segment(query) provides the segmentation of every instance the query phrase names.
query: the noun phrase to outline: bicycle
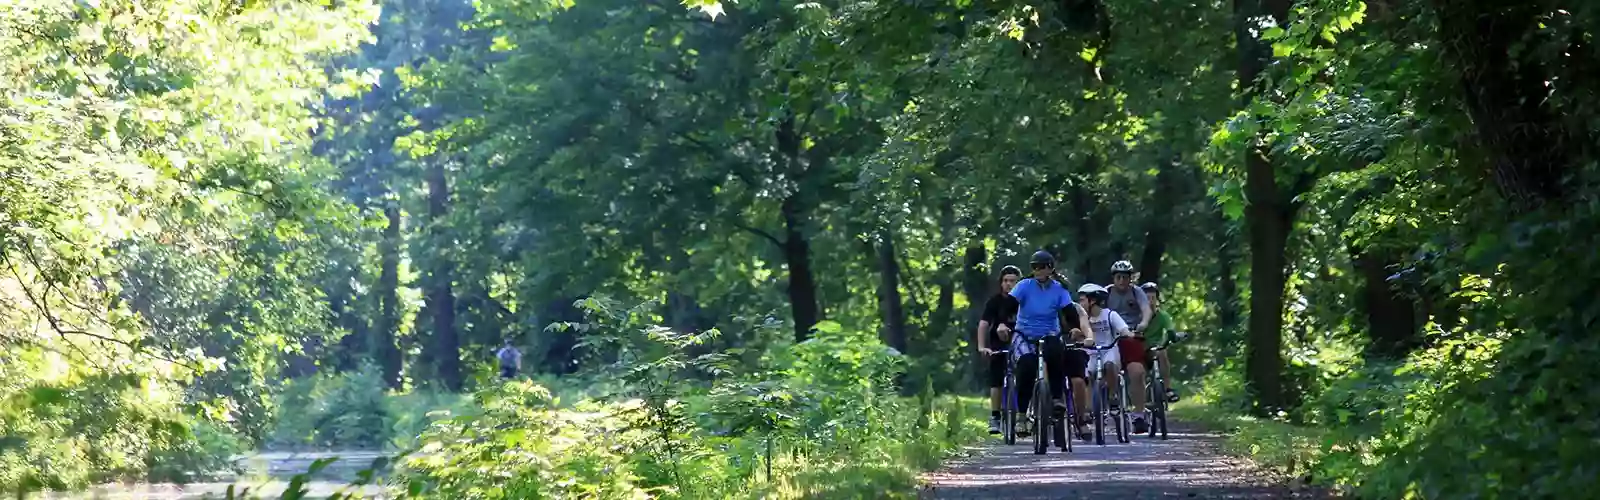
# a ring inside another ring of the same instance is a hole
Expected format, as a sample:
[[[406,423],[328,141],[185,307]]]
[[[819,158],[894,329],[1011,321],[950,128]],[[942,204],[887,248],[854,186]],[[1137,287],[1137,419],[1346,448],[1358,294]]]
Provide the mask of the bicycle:
[[[1001,425],[1002,429],[1003,443],[1007,445],[1014,445],[1016,441],[1016,412],[1015,371],[1016,359],[1010,355],[1011,350],[993,350],[991,355],[1005,355],[1007,359],[1006,370],[1003,377],[1002,390],[1002,418]]]
[[[1088,383],[1092,389],[1092,403],[1091,417],[1094,421],[1094,436],[1097,445],[1104,445],[1104,422],[1108,417],[1114,420],[1116,439],[1121,443],[1131,442],[1128,433],[1131,426],[1128,413],[1111,407],[1109,389],[1100,379],[1103,367],[1105,351],[1117,348],[1116,343],[1105,346],[1082,346],[1077,348],[1090,352],[1089,377]],[[1117,370],[1120,392],[1119,403],[1127,400],[1127,386],[1121,370]]]
[[[1165,375],[1160,368],[1160,364],[1157,360],[1160,353],[1166,350],[1172,345],[1186,338],[1187,332],[1174,332],[1165,342],[1147,349],[1151,367],[1147,389],[1150,395],[1151,423],[1148,434],[1152,438],[1156,437],[1159,427],[1159,433],[1162,440],[1168,439],[1168,429],[1166,415],[1170,402],[1166,394]]]
[[[1044,338],[1030,341],[1039,364],[1034,383],[1033,398],[1026,413],[1033,415],[1031,433],[1034,438],[1034,454],[1043,454],[1047,453],[1051,436],[1063,452],[1072,452],[1072,445],[1066,434],[1066,419],[1074,416],[1066,415],[1057,419],[1050,407],[1051,397],[1044,358]],[[1002,350],[995,353],[1006,353],[1008,362],[1003,384],[1003,426],[1004,442],[1008,445],[1015,445],[1017,437],[1015,427],[1018,410],[1016,368],[1019,357],[1012,354],[1018,350]],[[1069,388],[1065,391],[1067,408],[1072,408],[1073,400]],[[1014,338],[1014,344],[1020,340]]]

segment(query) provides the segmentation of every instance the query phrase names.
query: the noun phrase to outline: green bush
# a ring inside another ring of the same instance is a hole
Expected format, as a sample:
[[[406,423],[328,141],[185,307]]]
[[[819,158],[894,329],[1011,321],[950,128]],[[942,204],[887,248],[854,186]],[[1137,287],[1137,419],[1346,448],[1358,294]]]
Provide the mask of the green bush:
[[[1493,334],[1457,333],[1458,337],[1415,352],[1403,363],[1365,363],[1358,360],[1322,369],[1335,374],[1296,411],[1307,426],[1244,416],[1236,395],[1242,394],[1241,378],[1234,369],[1208,375],[1201,393],[1174,406],[1175,415],[1229,431],[1227,449],[1288,473],[1308,476],[1316,483],[1346,490],[1362,498],[1541,498],[1584,497],[1591,491],[1600,443],[1588,438],[1600,430],[1592,416],[1600,409],[1600,392],[1587,382],[1600,375],[1593,360],[1600,352],[1600,347],[1574,343],[1557,350],[1519,338],[1508,340]]]
[[[584,413],[554,409],[550,392],[525,380],[489,387],[476,394],[476,401],[482,408],[481,415],[450,418],[435,423],[420,439],[422,456],[410,459],[404,466],[413,492],[425,498],[474,499],[593,498],[601,499],[650,498],[645,490],[634,485],[638,477],[613,439],[625,429],[608,428],[603,420]]]
[[[599,386],[612,390],[569,406],[559,404],[547,389],[527,381],[508,382],[482,389],[475,395],[484,412],[437,421],[421,436],[421,455],[405,462],[399,479],[427,498],[812,498],[849,498],[895,496],[911,492],[918,471],[933,467],[967,443],[983,439],[982,423],[964,416],[981,413],[982,400],[923,397],[913,402],[898,396],[894,381],[903,374],[904,361],[869,333],[845,331],[832,323],[823,323],[810,341],[774,348],[754,367],[735,371],[720,353],[688,355],[716,333],[682,334],[642,323],[628,311],[596,299],[591,310],[599,314],[599,329],[589,328],[589,345],[616,362],[592,365]],[[695,373],[715,376],[714,383],[696,382]]]
[[[179,411],[181,392],[175,385],[133,376],[92,375],[58,384],[37,384],[0,393],[0,477],[0,492],[79,489],[97,481],[126,480],[189,481],[227,465],[229,457],[241,446],[216,424]]]
[[[187,433],[178,435],[154,449],[146,461],[149,470],[148,479],[157,482],[168,482],[185,483],[197,480],[209,474],[226,471],[235,468],[232,458],[248,449],[245,443],[228,429],[205,420],[192,420],[187,427]]]
[[[378,370],[368,364],[357,371],[341,374],[323,374],[287,383],[278,398],[278,420],[266,444],[273,448],[342,447],[375,448],[388,443],[391,438],[391,421],[393,417],[386,399],[386,386]]]

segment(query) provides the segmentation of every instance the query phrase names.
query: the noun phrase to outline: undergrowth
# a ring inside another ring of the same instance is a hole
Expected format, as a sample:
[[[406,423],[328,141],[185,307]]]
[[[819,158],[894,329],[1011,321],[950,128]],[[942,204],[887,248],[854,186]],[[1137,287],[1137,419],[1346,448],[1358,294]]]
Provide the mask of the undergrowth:
[[[1321,379],[1301,406],[1266,419],[1246,415],[1239,396],[1245,389],[1237,367],[1228,367],[1208,375],[1200,392],[1173,406],[1173,416],[1226,432],[1225,449],[1270,468],[1360,498],[1384,499],[1407,498],[1572,498],[1590,496],[1600,469],[1600,442],[1587,438],[1600,429],[1593,418],[1596,390],[1580,381],[1599,375],[1592,360],[1600,349],[1592,345],[1571,345],[1551,351],[1523,338],[1458,332],[1410,355],[1404,362],[1374,362],[1346,356],[1342,362],[1316,367]]]
[[[591,324],[554,326],[585,329],[588,351],[595,353],[581,379],[590,382],[586,391],[556,390],[527,378],[488,384],[474,393],[467,409],[435,414],[386,480],[392,490],[410,498],[469,499],[574,498],[914,498],[918,476],[987,436],[980,420],[984,400],[934,395],[931,377],[912,381],[921,388],[915,397],[899,396],[906,365],[903,355],[883,345],[874,333],[845,331],[834,323],[821,323],[811,340],[772,348],[753,366],[703,348],[718,332],[684,333],[643,323],[645,307],[623,309],[604,299],[586,299],[582,304],[595,318]],[[385,413],[392,429],[403,421]]]

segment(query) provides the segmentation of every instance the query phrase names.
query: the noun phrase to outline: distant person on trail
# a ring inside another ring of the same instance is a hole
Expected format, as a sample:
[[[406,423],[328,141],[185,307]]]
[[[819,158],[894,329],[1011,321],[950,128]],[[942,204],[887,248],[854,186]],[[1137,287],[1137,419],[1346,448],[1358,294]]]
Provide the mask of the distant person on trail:
[[[513,347],[511,339],[505,339],[503,346],[495,353],[499,363],[501,379],[508,379],[514,378],[520,372],[522,355],[519,350]]]
[[[988,430],[991,435],[1000,433],[1002,395],[1002,391],[1007,363],[1007,356],[997,353],[1011,343],[1011,334],[1015,328],[1019,304],[1010,294],[1021,278],[1021,269],[1007,265],[1000,272],[1000,292],[989,299],[986,303],[977,329],[977,343],[979,353],[988,357],[988,376],[991,414]]]
[[[1010,293],[1019,303],[1016,331],[1011,348],[1017,356],[1016,373],[1017,409],[1026,408],[1034,395],[1032,382],[1037,376],[1038,363],[1036,356],[1043,355],[1050,392],[1054,402],[1055,418],[1063,418],[1065,414],[1064,392],[1069,373],[1081,378],[1086,372],[1086,358],[1081,351],[1071,351],[1080,355],[1069,355],[1061,336],[1064,321],[1071,327],[1075,339],[1087,334],[1083,320],[1073,303],[1071,292],[1056,278],[1054,257],[1048,252],[1041,250],[1033,255],[1030,262],[1034,277],[1016,285]],[[1018,420],[1016,434],[1020,436],[1030,435],[1030,426]],[[1033,352],[1033,341],[1043,339],[1043,353]],[[1063,313],[1068,313],[1068,321],[1063,320]]]
[[[1171,317],[1161,306],[1162,302],[1162,295],[1157,284],[1153,282],[1147,282],[1139,286],[1149,298],[1154,314],[1145,332],[1145,338],[1159,344],[1166,342],[1168,336],[1174,332],[1174,323]],[[1165,381],[1166,392],[1163,396],[1170,402],[1177,402],[1179,398],[1178,394],[1172,387],[1173,373],[1171,369],[1167,350],[1162,350],[1157,353],[1158,357],[1156,361],[1160,367],[1160,371]]]

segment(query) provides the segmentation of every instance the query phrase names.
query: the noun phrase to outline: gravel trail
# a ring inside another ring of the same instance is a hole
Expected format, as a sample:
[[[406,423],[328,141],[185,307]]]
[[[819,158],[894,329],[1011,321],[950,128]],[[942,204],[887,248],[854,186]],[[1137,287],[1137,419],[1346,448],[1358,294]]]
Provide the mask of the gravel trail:
[[[1019,438],[1017,446],[1004,446],[997,438],[970,457],[948,464],[944,469],[924,476],[925,485],[919,495],[923,499],[974,499],[1001,498],[1010,500],[1031,499],[1311,499],[1330,498],[1325,492],[1288,486],[1253,467],[1248,461],[1225,455],[1218,450],[1219,437],[1174,422],[1167,441],[1137,435],[1130,444],[1116,444],[1110,438],[1105,446],[1075,440],[1073,453],[1064,453],[1053,447],[1045,456],[1032,454],[1032,438]]]

